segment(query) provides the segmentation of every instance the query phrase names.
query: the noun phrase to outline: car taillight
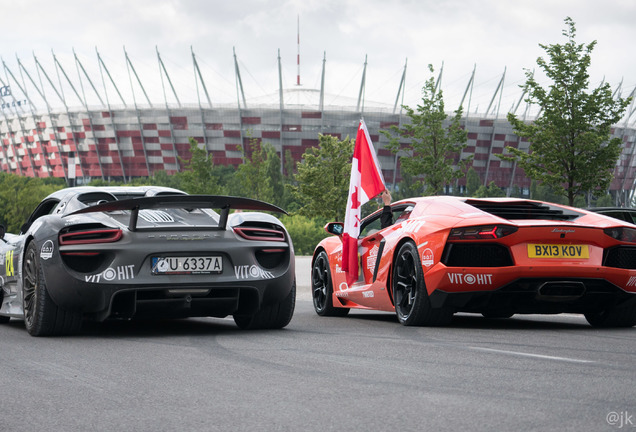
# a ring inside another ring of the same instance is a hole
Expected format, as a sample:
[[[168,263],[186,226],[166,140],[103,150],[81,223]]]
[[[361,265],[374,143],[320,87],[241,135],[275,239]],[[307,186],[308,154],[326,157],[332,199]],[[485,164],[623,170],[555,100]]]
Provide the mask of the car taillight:
[[[85,244],[108,243],[115,242],[121,239],[122,235],[122,229],[93,229],[90,230],[70,232],[64,233],[59,235],[59,242],[60,246]]]
[[[285,236],[284,232],[272,229],[252,227],[235,227],[234,230],[240,236],[247,240],[258,241],[268,241],[285,242]]]
[[[457,240],[473,240],[496,239],[512,234],[518,230],[517,227],[505,225],[487,225],[485,226],[479,226],[455,228],[451,230],[448,240],[450,241]]]
[[[609,236],[617,240],[625,242],[636,243],[636,229],[624,227],[617,227],[613,228],[608,228],[604,229],[604,233]]]

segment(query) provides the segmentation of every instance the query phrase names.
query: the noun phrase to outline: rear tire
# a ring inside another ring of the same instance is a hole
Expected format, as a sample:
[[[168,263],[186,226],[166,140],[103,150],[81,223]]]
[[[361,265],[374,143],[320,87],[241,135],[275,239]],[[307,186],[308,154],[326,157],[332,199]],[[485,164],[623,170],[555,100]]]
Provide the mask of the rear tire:
[[[624,306],[609,308],[600,312],[587,313],[584,315],[589,324],[595,327],[605,328],[614,327],[633,327],[636,323],[636,301],[631,300],[628,305]]]
[[[312,295],[314,307],[317,314],[321,316],[338,316],[342,317],[348,315],[350,308],[333,307],[333,286],[328,258],[326,251],[321,251],[317,256],[312,267]]]
[[[451,310],[444,308],[432,308],[425,285],[422,268],[416,246],[408,241],[401,246],[396,256],[392,280],[392,290],[396,314],[400,323],[405,326],[441,326],[449,324],[453,314]]]
[[[296,291],[296,282],[294,278],[290,292],[282,301],[266,307],[262,308],[252,315],[234,315],[233,318],[238,327],[245,330],[266,329],[280,329],[286,326],[291,321],[295,307]]]
[[[82,317],[80,313],[66,311],[58,307],[53,301],[48,293],[35,242],[31,242],[27,247],[23,265],[23,305],[25,326],[29,334],[33,336],[44,336],[70,334],[76,333],[81,329]]]
[[[9,322],[10,321],[10,317],[8,316],[0,316],[0,324],[5,324]],[[0,288],[0,306],[2,303],[4,294]]]

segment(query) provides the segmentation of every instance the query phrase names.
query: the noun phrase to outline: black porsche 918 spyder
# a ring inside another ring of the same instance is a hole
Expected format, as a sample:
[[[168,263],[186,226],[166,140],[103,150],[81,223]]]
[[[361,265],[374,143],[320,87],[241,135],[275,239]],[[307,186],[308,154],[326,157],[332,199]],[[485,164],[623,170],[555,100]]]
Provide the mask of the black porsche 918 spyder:
[[[145,187],[77,187],[60,190],[46,197],[31,214],[18,235],[0,232],[0,323],[13,318],[24,319],[26,328],[32,336],[69,334],[79,331],[83,320],[103,321],[107,319],[211,317],[232,316],[239,327],[246,329],[285,327],[292,318],[296,295],[294,253],[291,239],[281,221],[264,211],[285,213],[278,207],[261,201],[236,197],[204,195],[188,195],[174,188]]]

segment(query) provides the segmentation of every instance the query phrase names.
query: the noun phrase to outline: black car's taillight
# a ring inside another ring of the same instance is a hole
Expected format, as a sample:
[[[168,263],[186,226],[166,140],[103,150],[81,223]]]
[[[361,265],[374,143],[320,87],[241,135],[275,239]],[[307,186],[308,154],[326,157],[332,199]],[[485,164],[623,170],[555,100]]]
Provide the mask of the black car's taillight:
[[[234,230],[238,235],[247,240],[258,241],[264,241],[285,242],[285,236],[284,232],[278,230],[266,228],[256,227],[234,227]]]
[[[122,238],[122,229],[90,229],[88,230],[78,231],[63,233],[59,235],[59,245],[62,246],[87,244],[110,243],[118,241]]]

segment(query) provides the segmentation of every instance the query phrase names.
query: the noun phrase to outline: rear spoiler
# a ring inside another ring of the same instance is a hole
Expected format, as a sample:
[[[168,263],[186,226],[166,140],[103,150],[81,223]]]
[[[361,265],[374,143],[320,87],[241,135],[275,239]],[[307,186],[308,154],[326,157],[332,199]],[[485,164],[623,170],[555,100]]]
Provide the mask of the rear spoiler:
[[[206,195],[161,195],[157,196],[136,198],[109,202],[84,208],[71,213],[66,216],[88,213],[131,210],[129,226],[130,231],[136,231],[139,209],[146,209],[187,208],[187,209],[198,208],[220,209],[219,229],[223,231],[226,227],[229,211],[233,209],[276,212],[287,214],[286,211],[274,205],[258,200],[247,198],[228,196]]]

